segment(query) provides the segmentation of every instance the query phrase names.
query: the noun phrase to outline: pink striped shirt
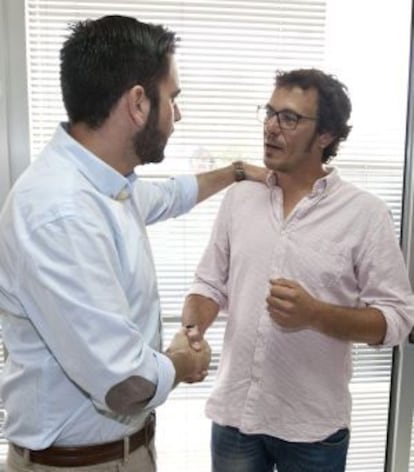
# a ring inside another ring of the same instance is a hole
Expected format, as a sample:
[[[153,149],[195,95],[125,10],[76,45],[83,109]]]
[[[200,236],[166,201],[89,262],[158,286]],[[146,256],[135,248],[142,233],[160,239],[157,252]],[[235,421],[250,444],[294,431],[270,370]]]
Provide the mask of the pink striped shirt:
[[[213,298],[228,315],[221,358],[215,386],[206,406],[207,416],[217,423],[236,427],[245,433],[261,433],[292,441],[315,441],[323,439],[339,428],[350,425],[351,399],[348,385],[351,377],[351,344],[309,329],[289,333],[272,321],[267,312],[265,299],[269,291],[269,278],[282,277],[297,281],[315,297],[330,303],[348,307],[374,306],[383,312],[387,323],[386,345],[396,345],[406,338],[414,322],[414,299],[389,210],[379,198],[341,180],[336,170],[329,168],[329,174],[316,182],[310,195],[301,200],[286,220],[283,216],[283,197],[281,189],[272,181],[268,186],[246,181],[232,187],[226,194],[217,217],[210,242],[198,267],[191,292]]]

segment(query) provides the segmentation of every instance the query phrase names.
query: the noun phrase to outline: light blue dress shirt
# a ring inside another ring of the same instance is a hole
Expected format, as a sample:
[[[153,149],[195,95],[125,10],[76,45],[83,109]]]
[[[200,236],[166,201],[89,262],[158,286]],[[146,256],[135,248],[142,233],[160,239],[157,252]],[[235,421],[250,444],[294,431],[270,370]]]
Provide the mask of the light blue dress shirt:
[[[160,303],[152,254],[145,226],[186,212],[196,204],[198,188],[195,176],[183,176],[158,183],[143,181],[135,177],[125,178],[70,137],[62,124],[39,157],[21,176],[10,193],[0,216],[0,308],[4,313],[2,317],[4,341],[9,354],[2,377],[1,394],[7,413],[4,434],[9,440],[24,447],[41,450],[51,444],[68,445],[108,442],[134,432],[142,426],[149,411],[165,401],[173,385],[175,373],[171,360],[159,352],[161,344]],[[131,376],[143,377],[156,385],[156,392],[145,410],[136,415],[124,416],[112,412],[104,400],[110,388]]]

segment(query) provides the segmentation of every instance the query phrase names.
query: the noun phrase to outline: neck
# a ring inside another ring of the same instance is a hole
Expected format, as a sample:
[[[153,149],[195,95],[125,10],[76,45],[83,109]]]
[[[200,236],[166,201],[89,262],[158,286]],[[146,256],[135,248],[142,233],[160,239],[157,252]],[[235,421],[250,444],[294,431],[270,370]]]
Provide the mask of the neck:
[[[284,219],[288,218],[291,213],[298,203],[300,201],[312,192],[313,186],[318,179],[326,175],[326,171],[321,167],[319,171],[314,173],[302,173],[298,175],[293,175],[289,173],[276,172],[278,182],[278,186],[282,189],[283,195],[283,209]]]
[[[313,170],[313,171],[293,173],[276,171],[278,185],[283,191],[284,195],[304,195],[311,192],[316,181],[328,174],[321,165],[320,167]]]
[[[141,164],[138,157],[135,152],[133,144],[134,123],[128,119],[127,109],[127,99],[125,95],[118,101],[117,105],[113,107],[108,118],[97,128],[93,128],[82,122],[71,124],[69,130],[69,134],[77,141],[96,156],[122,175],[126,176],[132,172],[137,165]]]
[[[91,128],[84,123],[76,123],[69,126],[69,134],[84,147],[115,170],[123,175],[127,175],[132,171],[134,167],[128,158],[129,153],[125,145],[126,141],[122,135],[122,130],[118,129],[114,126],[104,124],[100,127],[96,129]]]

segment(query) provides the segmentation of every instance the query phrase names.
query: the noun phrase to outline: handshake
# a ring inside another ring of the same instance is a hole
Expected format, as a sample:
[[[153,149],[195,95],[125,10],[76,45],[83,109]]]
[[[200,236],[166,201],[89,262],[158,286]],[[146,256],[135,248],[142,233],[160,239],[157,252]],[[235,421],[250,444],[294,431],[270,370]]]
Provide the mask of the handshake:
[[[180,382],[192,383],[201,382],[208,375],[208,368],[211,358],[211,350],[207,342],[201,336],[197,327],[182,327],[175,335],[165,353],[173,363],[176,371],[175,386]]]

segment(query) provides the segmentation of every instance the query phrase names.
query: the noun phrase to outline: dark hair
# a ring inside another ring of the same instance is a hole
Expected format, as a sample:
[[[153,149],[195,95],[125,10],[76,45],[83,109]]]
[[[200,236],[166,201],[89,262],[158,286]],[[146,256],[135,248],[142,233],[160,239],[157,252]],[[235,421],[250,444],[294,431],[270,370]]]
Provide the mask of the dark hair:
[[[297,86],[305,90],[312,88],[316,89],[318,93],[317,129],[319,133],[328,132],[335,138],[331,144],[324,149],[322,157],[322,162],[326,164],[332,157],[336,156],[340,142],[346,139],[352,127],[347,124],[352,108],[348,93],[347,87],[338,80],[332,75],[327,74],[317,69],[298,69],[287,72],[279,71],[276,72],[275,86],[282,88],[289,88]]]
[[[143,85],[146,94],[156,107],[158,100],[158,87],[161,80],[167,75],[169,66],[169,55],[174,53],[177,41],[175,34],[160,26],[141,22],[131,17],[114,15],[76,23],[71,28],[72,33],[64,43],[60,53],[61,66],[60,73],[63,100],[69,119],[72,123],[83,122],[94,128],[98,128],[108,117],[114,105],[127,90],[137,84]]]

